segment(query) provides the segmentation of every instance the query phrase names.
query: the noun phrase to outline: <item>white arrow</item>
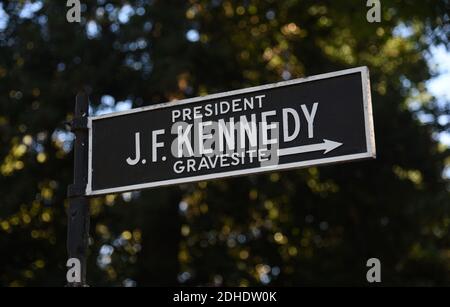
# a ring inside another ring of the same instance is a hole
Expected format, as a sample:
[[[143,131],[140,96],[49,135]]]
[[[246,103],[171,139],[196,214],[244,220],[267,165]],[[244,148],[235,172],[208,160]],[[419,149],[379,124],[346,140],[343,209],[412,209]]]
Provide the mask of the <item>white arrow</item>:
[[[323,154],[325,154],[343,145],[343,143],[332,141],[325,139],[324,138],[322,143],[301,146],[281,149],[278,150],[278,156],[292,155],[295,154],[310,152],[319,151],[324,150]]]

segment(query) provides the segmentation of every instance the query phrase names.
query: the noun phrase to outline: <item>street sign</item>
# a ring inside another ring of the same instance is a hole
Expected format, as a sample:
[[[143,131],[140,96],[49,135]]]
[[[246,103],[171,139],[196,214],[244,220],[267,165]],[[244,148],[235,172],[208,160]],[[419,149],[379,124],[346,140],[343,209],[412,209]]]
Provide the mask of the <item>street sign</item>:
[[[318,165],[376,157],[371,102],[369,74],[366,66],[351,69],[266,85],[145,107],[88,118],[89,138],[89,159],[86,195],[96,195],[234,176]]]

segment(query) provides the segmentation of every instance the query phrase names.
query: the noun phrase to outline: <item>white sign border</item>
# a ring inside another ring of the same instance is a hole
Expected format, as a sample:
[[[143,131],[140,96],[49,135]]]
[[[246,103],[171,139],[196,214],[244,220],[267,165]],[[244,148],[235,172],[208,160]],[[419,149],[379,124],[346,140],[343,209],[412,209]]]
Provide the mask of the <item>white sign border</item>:
[[[302,78],[231,91],[199,97],[186,99],[143,107],[98,116],[88,117],[89,140],[88,161],[88,180],[86,188],[86,196],[91,196],[118,193],[155,187],[164,186],[222,178],[232,177],[251,174],[255,174],[272,171],[286,170],[296,168],[302,168],[314,165],[321,165],[350,160],[356,160],[376,157],[376,151],[371,96],[369,70],[366,66],[354,68]],[[366,145],[367,151],[363,153],[324,158],[271,166],[232,171],[227,171],[213,174],[193,176],[147,183],[96,190],[92,190],[92,121],[135,113],[176,106],[236,95],[286,86],[329,78],[346,75],[355,73],[360,73],[361,75],[364,110]]]

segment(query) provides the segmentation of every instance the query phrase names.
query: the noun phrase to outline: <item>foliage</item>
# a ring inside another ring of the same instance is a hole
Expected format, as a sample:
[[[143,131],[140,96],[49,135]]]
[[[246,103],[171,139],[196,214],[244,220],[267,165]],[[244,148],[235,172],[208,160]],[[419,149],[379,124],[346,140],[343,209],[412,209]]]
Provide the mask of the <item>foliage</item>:
[[[239,0],[132,0],[128,1],[84,0],[81,24],[67,23],[65,1],[0,1],[7,18],[0,25],[0,285],[63,285],[65,276],[66,188],[72,179],[72,135],[67,132],[64,123],[73,117],[74,97],[80,89],[89,92],[93,112],[104,112],[131,103],[134,107],[365,65],[370,68],[378,155],[377,160],[222,180],[91,199],[91,240],[89,264],[89,282],[93,285],[258,285],[365,284],[366,259],[377,256],[382,262],[383,283],[395,285],[450,285],[450,199],[448,182],[442,177],[450,152],[434,136],[450,127],[438,123],[439,116],[448,114],[448,102],[442,106],[426,91],[425,82],[433,76],[425,58],[431,45],[449,44],[449,1],[382,0],[382,22],[371,24],[366,21],[366,5],[358,1]],[[432,121],[424,125],[416,117],[422,113],[433,114]]]

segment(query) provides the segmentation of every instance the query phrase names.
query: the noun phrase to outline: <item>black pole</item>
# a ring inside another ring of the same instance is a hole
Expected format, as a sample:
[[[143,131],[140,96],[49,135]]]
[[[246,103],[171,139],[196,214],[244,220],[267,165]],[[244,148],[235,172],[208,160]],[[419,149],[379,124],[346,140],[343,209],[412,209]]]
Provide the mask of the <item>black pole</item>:
[[[68,187],[68,201],[69,199],[68,218],[67,249],[69,259],[78,259],[80,266],[79,281],[68,281],[68,287],[86,287],[86,266],[89,232],[89,205],[88,198],[85,193],[88,175],[88,137],[87,118],[89,114],[89,103],[87,95],[83,93],[79,93],[76,98],[75,112],[71,127],[72,131],[75,133],[74,150],[74,183]]]

